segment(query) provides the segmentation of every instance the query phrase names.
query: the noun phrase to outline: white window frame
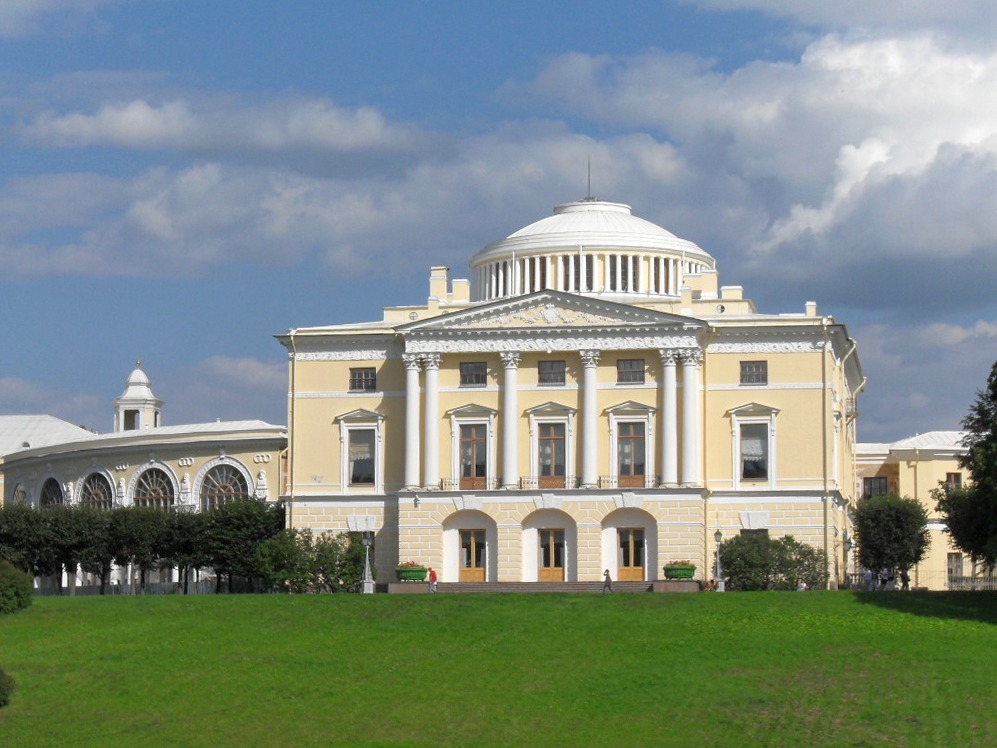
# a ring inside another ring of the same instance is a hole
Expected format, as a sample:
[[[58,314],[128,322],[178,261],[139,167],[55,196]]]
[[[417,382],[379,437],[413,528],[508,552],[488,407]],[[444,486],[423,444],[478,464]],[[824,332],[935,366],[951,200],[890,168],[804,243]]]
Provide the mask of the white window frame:
[[[573,408],[559,403],[549,402],[527,410],[529,421],[530,463],[530,472],[531,488],[536,488],[539,480],[539,425],[544,424],[563,424],[565,428],[565,470],[566,488],[573,488],[567,481],[572,478],[576,479],[580,478],[574,471],[574,420],[577,411]]]
[[[744,484],[753,488],[775,488],[776,480],[776,419],[779,409],[756,403],[751,403],[728,411],[731,421],[732,455],[732,473],[734,489],[738,490]],[[745,425],[758,425],[765,425],[768,439],[767,446],[767,478],[762,480],[746,480],[741,477],[741,427]]]
[[[490,490],[496,486],[497,452],[495,433],[495,419],[498,412],[493,409],[478,405],[471,404],[452,409],[446,413],[451,422],[451,478],[453,490],[460,490],[460,436],[461,426],[468,425],[486,425],[486,450],[487,458],[485,490]]]
[[[619,424],[625,422],[629,423],[636,422],[643,423],[645,427],[645,488],[653,487],[657,479],[657,470],[655,460],[655,437],[654,428],[656,408],[632,401],[628,401],[611,407],[606,410],[609,417],[610,433],[609,475],[612,486],[618,487],[619,475],[618,456],[619,442]]]
[[[338,416],[335,420],[340,426],[340,491],[345,494],[382,494],[384,490],[384,480],[383,415],[364,409],[360,409]],[[374,446],[375,450],[374,481],[373,485],[350,485],[349,442],[350,431],[375,430]]]

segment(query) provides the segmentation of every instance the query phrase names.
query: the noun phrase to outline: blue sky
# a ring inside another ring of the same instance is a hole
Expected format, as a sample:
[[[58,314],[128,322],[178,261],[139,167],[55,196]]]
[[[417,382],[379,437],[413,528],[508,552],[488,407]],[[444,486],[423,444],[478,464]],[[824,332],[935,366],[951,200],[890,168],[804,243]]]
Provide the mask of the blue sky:
[[[869,381],[860,401],[860,439],[886,442],[927,430],[956,428],[997,355],[997,4],[991,2],[735,0],[608,3],[265,2],[257,0],[3,0],[0,4],[0,280],[0,413],[49,413],[104,432],[111,428],[112,402],[140,357],[171,424],[246,417],[285,422],[285,355],[272,336],[295,327],[380,318],[381,306],[424,301],[430,264],[448,264],[462,278],[475,251],[586,193],[586,163],[591,157],[593,194],[632,205],[635,213],[699,244],[718,259],[721,284],[742,286],[763,312],[801,312],[807,299],[849,327]]]

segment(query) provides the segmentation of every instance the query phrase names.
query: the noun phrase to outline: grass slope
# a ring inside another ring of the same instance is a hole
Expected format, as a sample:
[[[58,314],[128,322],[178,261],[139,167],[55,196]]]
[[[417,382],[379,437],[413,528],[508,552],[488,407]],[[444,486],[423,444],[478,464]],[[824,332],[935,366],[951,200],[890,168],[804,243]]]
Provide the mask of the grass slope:
[[[313,746],[336,744],[405,745],[587,745],[986,746],[997,745],[997,595],[984,593],[759,593],[755,594],[641,595],[234,596],[38,599],[29,610],[0,618],[0,664],[18,683],[11,705],[0,710],[0,746]]]

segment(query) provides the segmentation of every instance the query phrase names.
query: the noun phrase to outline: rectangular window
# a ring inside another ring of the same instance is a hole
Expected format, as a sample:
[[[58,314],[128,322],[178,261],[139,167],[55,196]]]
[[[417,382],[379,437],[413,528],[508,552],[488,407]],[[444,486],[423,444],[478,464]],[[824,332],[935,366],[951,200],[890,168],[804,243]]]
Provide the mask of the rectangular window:
[[[621,422],[619,426],[617,453],[618,480],[621,487],[643,487],[645,483],[645,424],[641,422]]]
[[[350,391],[371,391],[376,390],[376,369],[373,367],[359,367],[357,368],[350,368],[350,374],[349,387]]]
[[[539,474],[538,479],[540,488],[565,488],[565,423],[541,423],[538,428],[538,460]]]
[[[461,362],[459,366],[460,370],[460,386],[485,386],[487,383],[487,366],[486,362]]]
[[[460,465],[461,473],[459,486],[461,490],[486,488],[487,468],[487,428],[485,424],[468,424],[460,426],[460,452],[461,460]]]
[[[951,472],[946,474],[945,483],[945,490],[949,491],[961,488],[962,478],[961,472]]]
[[[619,359],[617,362],[617,384],[643,384],[645,381],[645,363],[643,359]]]
[[[949,553],[947,556],[947,575],[949,579],[963,577],[963,555],[959,553]]]
[[[767,385],[767,361],[740,361],[740,385]]]
[[[888,484],[887,477],[883,476],[877,476],[873,477],[867,477],[863,478],[863,498],[867,498],[884,495],[888,494]]]
[[[538,361],[538,384],[549,386],[565,386],[565,361],[562,360]]]
[[[349,479],[350,485],[373,485],[375,473],[375,429],[349,429],[348,457],[349,461]]]
[[[768,424],[744,424],[740,426],[741,476],[742,480],[768,480]]]

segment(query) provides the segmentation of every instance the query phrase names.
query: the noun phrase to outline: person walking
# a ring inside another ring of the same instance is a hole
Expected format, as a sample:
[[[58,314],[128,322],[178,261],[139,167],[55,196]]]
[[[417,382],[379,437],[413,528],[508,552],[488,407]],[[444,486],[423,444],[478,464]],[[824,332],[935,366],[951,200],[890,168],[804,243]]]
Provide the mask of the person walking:
[[[610,572],[607,568],[604,572],[604,583],[602,591],[603,593],[608,592],[612,593],[613,591],[612,581]]]
[[[430,566],[428,571],[429,589],[429,593],[437,593],[437,585],[438,579],[437,572]]]

